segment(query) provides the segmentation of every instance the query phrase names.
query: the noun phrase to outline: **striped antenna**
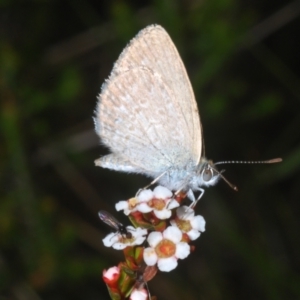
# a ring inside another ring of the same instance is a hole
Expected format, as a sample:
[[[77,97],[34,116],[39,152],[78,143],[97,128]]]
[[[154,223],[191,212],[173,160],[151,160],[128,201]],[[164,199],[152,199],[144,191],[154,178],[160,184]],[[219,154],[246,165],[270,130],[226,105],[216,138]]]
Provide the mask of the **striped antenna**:
[[[267,164],[278,163],[282,161],[282,158],[275,158],[273,159],[261,161],[223,161],[215,163],[214,164],[214,165],[223,164]]]

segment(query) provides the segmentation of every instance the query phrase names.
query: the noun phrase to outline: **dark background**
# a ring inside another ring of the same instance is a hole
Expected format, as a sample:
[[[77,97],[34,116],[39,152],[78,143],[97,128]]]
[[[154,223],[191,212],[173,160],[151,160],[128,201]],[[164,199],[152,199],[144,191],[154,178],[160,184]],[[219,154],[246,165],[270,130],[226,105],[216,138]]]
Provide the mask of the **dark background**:
[[[107,152],[94,132],[92,117],[100,87],[123,48],[138,31],[149,24],[157,23],[166,28],[179,50],[191,80],[199,106],[204,133],[207,157],[214,160],[257,160],[282,157],[283,163],[275,165],[226,165],[226,178],[238,186],[240,192],[235,192],[222,181],[215,187],[208,189],[195,210],[207,220],[207,231],[195,242],[196,250],[172,272],[159,274],[149,284],[152,295],[157,295],[159,300],[202,299],[300,299],[299,255],[300,251],[299,217],[300,175],[300,41],[300,1],[267,0],[251,1],[234,0],[142,1],[61,1],[23,1],[1,0],[0,5],[0,68],[1,113],[0,172],[1,188],[0,211],[0,299],[110,299],[101,278],[103,269],[115,265],[124,258],[121,252],[103,247],[101,240],[109,231],[96,216],[99,209],[109,210],[127,225],[126,218],[114,212],[114,205],[118,200],[130,198],[150,181],[142,176],[123,174],[95,167],[94,160]]]

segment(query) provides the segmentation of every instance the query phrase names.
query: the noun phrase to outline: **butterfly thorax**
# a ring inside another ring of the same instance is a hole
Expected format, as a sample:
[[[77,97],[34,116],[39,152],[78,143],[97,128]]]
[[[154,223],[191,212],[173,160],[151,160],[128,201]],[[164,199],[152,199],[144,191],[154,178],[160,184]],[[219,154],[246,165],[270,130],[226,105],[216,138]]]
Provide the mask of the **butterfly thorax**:
[[[194,190],[194,191],[199,189],[199,187],[207,186],[211,186],[216,184],[219,178],[219,173],[211,160],[207,160],[204,156],[197,165],[190,162],[183,168],[182,166],[178,167],[174,166],[169,168],[166,172],[166,174],[161,177],[159,181],[160,184],[174,191],[181,190],[186,191],[190,189]]]

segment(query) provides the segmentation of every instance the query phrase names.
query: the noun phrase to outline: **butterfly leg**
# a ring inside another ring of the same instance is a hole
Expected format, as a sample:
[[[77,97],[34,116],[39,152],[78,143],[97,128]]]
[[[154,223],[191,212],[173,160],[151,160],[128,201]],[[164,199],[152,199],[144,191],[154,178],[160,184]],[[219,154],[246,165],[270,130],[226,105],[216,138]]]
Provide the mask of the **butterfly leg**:
[[[195,207],[196,205],[200,199],[201,199],[204,194],[205,190],[201,188],[198,188],[198,190],[200,193],[195,203]]]
[[[202,197],[204,194],[205,190],[201,188],[196,189],[200,192],[200,193],[197,199],[195,199],[195,196],[192,190],[190,189],[187,194],[187,196],[192,202],[189,207],[190,208],[195,208],[195,207],[198,202]]]

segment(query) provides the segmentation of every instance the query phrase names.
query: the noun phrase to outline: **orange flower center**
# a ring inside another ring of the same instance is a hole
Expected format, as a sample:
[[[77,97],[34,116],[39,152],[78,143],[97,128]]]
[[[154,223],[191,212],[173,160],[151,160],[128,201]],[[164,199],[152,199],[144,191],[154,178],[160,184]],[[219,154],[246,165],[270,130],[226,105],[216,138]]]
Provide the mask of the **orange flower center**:
[[[176,245],[171,241],[167,239],[164,239],[160,242],[159,242],[155,248],[156,254],[161,258],[165,258],[170,257],[175,255],[176,249]]]
[[[179,229],[183,232],[190,232],[188,231],[192,230],[192,225],[191,227],[190,221],[186,220],[176,219],[176,221],[175,221]]]
[[[127,236],[123,236],[123,235],[118,233],[118,240],[120,243],[127,244],[133,243],[135,239],[135,237],[131,236],[132,237]]]
[[[138,199],[134,197],[135,198],[130,198],[128,201],[129,209],[131,210],[136,207],[137,203],[138,203]]]
[[[157,199],[155,198],[150,201],[148,203],[149,206],[157,210],[162,210],[164,209],[166,205],[166,201],[162,199]]]

